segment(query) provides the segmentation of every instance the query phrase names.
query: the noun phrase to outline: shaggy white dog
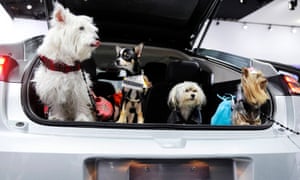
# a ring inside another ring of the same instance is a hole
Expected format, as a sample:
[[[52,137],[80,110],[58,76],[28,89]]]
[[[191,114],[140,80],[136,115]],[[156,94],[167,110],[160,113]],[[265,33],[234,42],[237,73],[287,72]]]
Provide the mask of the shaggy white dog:
[[[94,121],[95,119],[92,109],[91,99],[89,97],[88,88],[92,85],[87,75],[85,78],[80,68],[80,62],[90,58],[92,51],[100,45],[97,33],[98,29],[93,24],[92,18],[83,15],[77,16],[73,14],[66,9],[59,3],[55,3],[50,28],[37,52],[40,57],[41,63],[39,67],[36,70],[33,81],[35,82],[36,91],[43,103],[49,107],[49,120],[76,121]]]
[[[169,108],[173,110],[169,117],[168,122],[169,123],[173,123],[180,124],[178,123],[191,124],[201,124],[202,122],[202,117],[200,112],[201,106],[203,106],[206,102],[206,97],[203,91],[200,86],[196,83],[195,82],[185,81],[174,86],[169,93],[168,102]]]

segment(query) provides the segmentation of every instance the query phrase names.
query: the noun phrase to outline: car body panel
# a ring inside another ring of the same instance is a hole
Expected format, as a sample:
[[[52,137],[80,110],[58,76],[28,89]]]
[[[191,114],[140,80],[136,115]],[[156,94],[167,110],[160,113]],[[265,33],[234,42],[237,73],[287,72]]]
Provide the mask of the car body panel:
[[[281,73],[286,73],[290,75],[291,75],[296,78],[296,81],[297,79],[299,83],[300,81],[300,69],[295,66],[295,67],[291,65],[283,64],[278,62],[274,62],[265,60],[258,59],[258,60],[272,64],[272,66],[273,66]]]
[[[198,32],[200,27],[190,23],[188,30],[178,34],[172,29],[170,34],[161,39],[167,31],[159,35],[155,31],[147,35],[146,31],[135,35],[136,31],[130,32],[124,29],[125,36],[112,39],[113,35],[118,35],[116,30],[108,34],[103,34],[103,44],[92,54],[97,58],[95,62],[106,67],[115,57],[115,45],[132,46],[131,41],[146,41],[143,53],[143,61],[155,61],[161,63],[167,63],[171,61],[191,61],[199,63],[204,70],[211,74],[209,81],[210,88],[221,87],[222,93],[235,88],[239,82],[242,67],[249,66],[263,70],[269,81],[268,90],[271,99],[268,111],[268,116],[282,125],[267,121],[261,126],[213,126],[205,124],[196,127],[187,125],[182,126],[156,123],[142,124],[128,124],[50,121],[40,116],[31,108],[32,89],[32,74],[39,62],[36,53],[36,49],[42,40],[41,36],[18,43],[0,46],[0,54],[10,55],[15,59],[18,65],[8,76],[8,81],[0,81],[0,157],[1,161],[0,172],[0,179],[18,179],[27,180],[38,179],[51,180],[55,179],[114,180],[120,180],[117,175],[124,175],[120,171],[125,169],[125,180],[136,178],[128,177],[131,165],[123,166],[123,163],[137,162],[141,164],[146,162],[150,165],[163,167],[170,162],[174,165],[182,165],[187,161],[200,161],[210,164],[210,180],[226,179],[243,180],[283,180],[297,180],[300,176],[300,137],[288,129],[300,130],[300,115],[296,108],[300,106],[300,96],[290,95],[286,89],[277,70],[271,64],[253,59],[236,56],[225,52],[210,51],[206,53],[198,49],[190,51],[189,47],[194,39],[189,36]],[[96,2],[96,1],[62,1],[71,5],[71,11],[81,9],[72,5]],[[110,28],[116,27],[105,20],[103,33],[107,32],[106,25]],[[116,1],[104,1],[98,1],[112,6]],[[161,21],[155,23],[155,19],[150,21],[150,25],[160,25]],[[200,21],[207,18],[201,11],[202,17],[192,22]],[[213,165],[218,163],[225,164],[221,169]],[[219,1],[211,1],[205,0],[204,3],[219,3]],[[106,14],[104,5],[99,15]],[[138,2],[130,0],[136,6],[145,1]],[[177,2],[181,4],[187,3],[175,0],[165,4]],[[122,2],[116,8],[116,10],[127,1]],[[137,14],[144,13],[138,12],[144,8],[135,10]],[[194,0],[188,3],[196,3],[201,1]],[[230,178],[221,176],[229,173]],[[164,2],[154,0],[154,4]],[[119,19],[111,18],[119,23]],[[123,24],[123,28],[131,27]],[[176,18],[174,13],[170,18]],[[229,85],[222,88],[227,82]],[[80,11],[88,14],[88,11]],[[143,28],[146,22],[142,22]],[[103,173],[103,167],[107,174]]]
[[[56,135],[40,135],[16,132],[1,132],[0,136],[1,142],[7,141],[11,143],[1,144],[0,157],[3,162],[10,162],[0,168],[0,174],[1,178],[15,179],[15,178],[28,179],[34,179],[42,177],[46,179],[88,179],[85,177],[84,165],[85,161],[89,159],[107,159],[112,159],[116,160],[127,159],[137,160],[142,159],[207,159],[211,160],[220,159],[250,159],[250,163],[253,167],[253,172],[247,175],[247,179],[254,179],[258,180],[269,179],[294,179],[299,172],[299,168],[298,161],[295,157],[299,158],[299,150],[287,137],[278,135],[268,138],[265,137],[266,132],[256,133],[258,132],[248,133],[241,139],[241,133],[232,134],[226,131],[217,133],[203,132],[196,132],[192,134],[201,138],[186,138],[186,145],[182,148],[163,147],[156,141],[166,135],[169,143],[173,141],[171,137],[167,136],[171,132],[160,132],[155,141],[152,137],[146,138],[134,138],[140,134],[152,134],[147,132],[138,131],[126,132],[126,137],[122,136],[122,132],[116,135],[115,138],[109,138],[106,133],[115,133],[115,131],[106,130],[104,136],[92,137],[60,136],[58,139]],[[177,135],[184,132],[172,132]],[[277,169],[277,173],[272,173],[273,169]],[[274,134],[271,129],[269,134]],[[131,133],[131,137],[127,136]]]
[[[100,171],[99,167],[103,159],[118,162],[122,160],[133,160],[154,159],[161,163],[166,159],[178,159],[218,161],[220,159],[231,159],[237,164],[242,164],[236,159],[241,159],[247,161],[246,165],[242,166],[235,165],[241,174],[235,173],[236,179],[253,179],[257,180],[272,179],[289,179],[294,180],[299,174],[299,137],[276,125],[266,129],[255,130],[225,129],[188,130],[151,128],[147,129],[129,128],[102,128],[95,126],[81,126],[77,127],[45,125],[31,119],[24,111],[26,104],[16,94],[22,95],[22,88],[25,88],[20,83],[0,82],[0,101],[2,105],[1,111],[0,140],[2,142],[0,150],[0,158],[9,164],[0,169],[0,178],[19,179],[35,179],[39,177],[46,179],[89,179],[91,174],[87,168],[86,161],[91,159],[98,163],[95,167],[96,171]],[[296,111],[289,107],[297,107],[299,101],[298,96],[286,96],[279,93],[274,93],[274,119],[290,127],[294,127],[299,120],[299,116]],[[234,80],[238,78],[239,74],[223,79],[222,74],[216,74],[212,82],[217,83],[227,80]],[[206,64],[216,72],[221,72],[221,64],[214,66],[212,62]],[[255,62],[256,67],[268,67],[267,64]],[[271,173],[275,169],[280,169],[275,173]],[[26,82],[25,76],[22,82]],[[273,87],[271,92],[276,91]],[[32,68],[27,65],[23,67]],[[273,72],[271,67],[270,72]]]

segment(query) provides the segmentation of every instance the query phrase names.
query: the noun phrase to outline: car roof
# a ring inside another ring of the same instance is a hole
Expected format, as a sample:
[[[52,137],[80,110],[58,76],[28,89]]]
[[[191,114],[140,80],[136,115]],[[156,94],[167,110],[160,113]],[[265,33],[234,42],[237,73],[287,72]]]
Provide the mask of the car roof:
[[[210,15],[212,15],[219,4],[220,0],[191,0],[187,1],[177,0],[104,0],[60,0],[58,1],[75,14],[80,15],[87,15],[93,17],[94,21],[99,28],[100,40],[108,42],[115,42],[134,43],[143,42],[146,44],[180,49],[191,48],[192,44],[201,28]],[[50,0],[48,0],[47,5],[48,12],[52,12],[53,4]]]

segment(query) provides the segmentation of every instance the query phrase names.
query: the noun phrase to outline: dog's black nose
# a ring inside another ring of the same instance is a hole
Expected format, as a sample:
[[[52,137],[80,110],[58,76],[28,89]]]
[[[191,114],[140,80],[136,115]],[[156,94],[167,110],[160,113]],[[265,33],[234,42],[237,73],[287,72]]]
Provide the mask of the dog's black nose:
[[[195,98],[195,94],[191,94],[191,98],[194,99]]]

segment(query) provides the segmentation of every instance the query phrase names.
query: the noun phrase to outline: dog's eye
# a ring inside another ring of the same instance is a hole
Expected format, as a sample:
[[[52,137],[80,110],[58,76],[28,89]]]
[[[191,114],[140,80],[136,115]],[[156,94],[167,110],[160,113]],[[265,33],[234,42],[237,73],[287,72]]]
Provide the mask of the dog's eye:
[[[83,28],[85,27],[81,26],[80,25],[79,30],[83,31],[85,29]]]
[[[130,61],[132,59],[132,55],[126,52],[125,51],[122,55],[123,59],[127,61]]]

